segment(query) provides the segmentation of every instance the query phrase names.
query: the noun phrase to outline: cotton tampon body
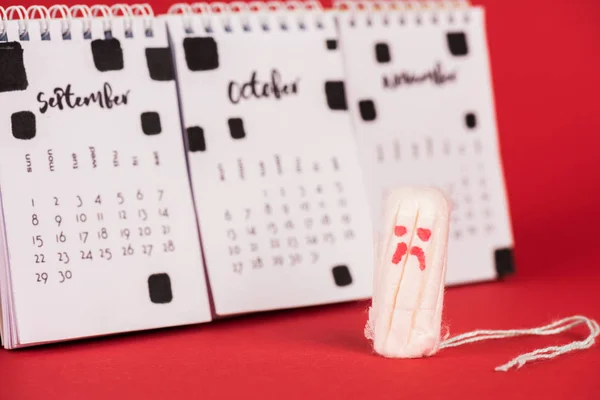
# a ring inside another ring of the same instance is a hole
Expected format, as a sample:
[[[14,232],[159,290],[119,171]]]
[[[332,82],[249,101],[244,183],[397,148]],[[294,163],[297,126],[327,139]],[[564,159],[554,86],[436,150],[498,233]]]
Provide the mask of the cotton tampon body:
[[[519,368],[525,364],[536,360],[551,359],[563,354],[592,347],[600,333],[597,321],[579,315],[561,319],[543,327],[524,329],[494,330],[478,330],[464,333],[442,341],[441,324],[446,266],[447,243],[449,224],[450,202],[441,191],[431,188],[405,187],[393,191],[388,197],[383,211],[384,223],[376,248],[373,297],[365,334],[373,343],[374,350],[382,356],[397,358],[416,358],[433,355],[440,349],[461,346],[470,343],[531,335],[545,336],[560,333],[582,324],[586,325],[591,333],[583,340],[576,340],[564,345],[547,347],[519,355],[504,365],[496,367],[496,371],[506,371],[514,367]]]
[[[369,319],[365,332],[367,337],[373,341],[374,350],[385,357],[414,358],[432,355],[438,350],[441,339],[441,323],[446,267],[447,244],[449,225],[450,202],[442,192],[434,188],[404,187],[393,191],[389,194],[384,211],[384,222],[376,252],[372,304],[369,313]]]

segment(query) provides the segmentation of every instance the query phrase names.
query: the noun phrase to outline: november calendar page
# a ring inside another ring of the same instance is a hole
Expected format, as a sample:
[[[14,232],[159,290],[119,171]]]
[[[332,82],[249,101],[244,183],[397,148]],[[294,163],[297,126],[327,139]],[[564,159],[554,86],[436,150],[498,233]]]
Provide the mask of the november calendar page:
[[[29,41],[19,40],[17,24],[9,24],[8,41],[0,43],[0,109],[0,183],[8,256],[5,260],[12,286],[3,286],[13,294],[11,305],[3,304],[5,320],[9,307],[17,330],[11,333],[19,344],[24,344],[207,321],[210,315],[196,220],[186,167],[173,71],[164,24],[155,24],[150,38],[140,21],[135,19],[131,32],[122,32],[123,24],[115,24],[109,33],[99,21],[94,21],[89,37],[84,39],[81,22],[73,20],[71,38],[63,38],[60,24],[51,25],[50,40],[40,41],[38,24],[30,24]]]
[[[382,226],[381,213],[387,195],[396,188],[405,185],[425,185],[442,189],[452,202],[447,284],[458,284],[495,279],[513,270],[513,238],[499,147],[485,27],[485,13],[480,7],[464,8],[453,7],[443,11],[437,9],[378,11],[370,14],[350,11],[340,12],[338,21],[346,69],[349,103],[366,179],[375,229],[380,232]]]

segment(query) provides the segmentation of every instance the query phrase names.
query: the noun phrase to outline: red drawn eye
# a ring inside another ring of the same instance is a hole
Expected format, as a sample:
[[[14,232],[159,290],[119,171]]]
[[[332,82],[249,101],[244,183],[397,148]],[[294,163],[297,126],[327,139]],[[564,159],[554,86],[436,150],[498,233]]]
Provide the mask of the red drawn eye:
[[[406,227],[402,226],[395,226],[394,231],[394,235],[399,237],[405,235],[407,231]]]
[[[424,228],[418,228],[417,230],[417,234],[420,239],[425,242],[429,240],[431,235],[431,230]]]

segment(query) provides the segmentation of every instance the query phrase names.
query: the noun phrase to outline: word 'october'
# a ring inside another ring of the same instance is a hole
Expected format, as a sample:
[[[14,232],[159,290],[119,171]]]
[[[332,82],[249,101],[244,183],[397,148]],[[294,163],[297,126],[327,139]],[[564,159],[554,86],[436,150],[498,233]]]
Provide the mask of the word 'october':
[[[65,89],[61,88],[55,88],[52,95],[46,100],[46,94],[40,91],[37,96],[37,100],[41,105],[39,109],[42,114],[46,113],[49,107],[62,110],[66,107],[72,109],[80,107],[87,107],[91,105],[97,105],[101,108],[111,109],[116,106],[126,105],[128,101],[129,90],[122,94],[114,95],[110,83],[104,83],[103,88],[84,97],[76,96],[71,90],[71,84],[68,84]]]
[[[234,81],[230,81],[228,88],[228,95],[230,100],[233,104],[237,104],[243,99],[248,99],[254,97],[258,99],[265,98],[271,98],[280,99],[284,96],[297,94],[298,90],[299,78],[290,82],[284,83],[278,70],[272,69],[269,81],[264,82],[257,80],[257,72],[253,71],[251,75],[250,80],[244,83],[238,83]]]

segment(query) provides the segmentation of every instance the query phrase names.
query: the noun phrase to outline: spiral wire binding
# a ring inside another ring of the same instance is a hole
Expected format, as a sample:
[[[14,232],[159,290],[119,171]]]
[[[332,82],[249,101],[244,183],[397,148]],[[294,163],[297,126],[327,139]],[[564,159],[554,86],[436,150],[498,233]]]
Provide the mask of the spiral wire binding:
[[[124,29],[125,37],[129,38],[133,37],[133,20],[132,22],[133,15],[133,11],[131,6],[124,4],[115,4],[109,8],[111,15],[117,18],[122,18],[123,20]]]
[[[60,21],[61,27],[61,31],[63,40],[70,40],[71,38],[70,30],[71,10],[68,6],[60,4],[51,6],[48,10],[48,12],[50,19],[55,19]]]
[[[6,20],[13,20],[16,13],[18,17],[18,28],[19,40],[29,40],[28,29],[27,30],[28,22],[28,13],[26,8],[22,6],[11,6],[6,9]]]
[[[230,3],[217,2],[209,3],[175,3],[169,9],[167,14],[176,15],[181,15],[185,32],[189,34],[195,33],[192,24],[193,18],[199,18],[206,34],[214,33],[213,22],[218,21],[225,32],[231,33],[239,29],[244,32],[250,32],[252,28],[250,16],[255,16],[258,20],[261,29],[266,32],[274,28],[269,21],[274,17],[278,29],[285,31],[289,30],[291,24],[295,24],[299,30],[306,30],[310,25],[306,16],[311,12],[315,28],[321,29],[325,27],[322,16],[323,10],[320,2],[316,0],[304,1],[288,0],[290,1],[254,1],[250,2],[234,1]],[[239,27],[235,26],[231,20],[234,15],[239,23]]]
[[[151,6],[146,3],[141,4],[135,4],[130,7],[128,6],[131,11],[131,17],[139,17],[143,18],[144,30],[147,37],[153,37],[153,23],[155,16],[154,12]]]
[[[0,7],[0,41],[8,41],[7,22],[13,20],[17,21],[18,27],[19,41],[29,41],[29,24],[35,22],[39,23],[41,36],[41,40],[50,40],[50,25],[52,21],[60,21],[63,40],[70,40],[72,36],[72,22],[76,19],[81,20],[83,29],[82,35],[84,39],[91,39],[92,20],[100,20],[106,39],[112,38],[112,29],[115,21],[122,21],[124,25],[125,38],[133,38],[133,18],[139,18],[143,19],[144,33],[146,37],[153,37],[154,12],[152,8],[148,3],[131,5],[123,4],[115,4],[111,6],[98,4],[93,6],[81,5],[76,5],[69,7],[63,4],[57,4],[48,8],[40,5],[34,5],[27,8],[20,6]]]
[[[471,6],[469,0],[427,0],[415,1],[393,0],[388,1],[384,0],[335,0],[333,6],[338,12],[345,12],[349,13],[348,23],[352,26],[356,26],[358,16],[364,17],[367,26],[372,26],[373,22],[376,18],[380,20],[382,24],[386,26],[390,24],[390,18],[397,17],[396,22],[400,25],[404,25],[410,22],[414,22],[417,26],[423,24],[426,16],[429,16],[431,24],[438,24],[441,14],[446,14],[448,19],[448,23],[453,24],[456,20],[457,14],[461,14],[465,23],[470,21],[469,11]],[[409,21],[407,15],[409,14],[414,17],[414,21]]]

